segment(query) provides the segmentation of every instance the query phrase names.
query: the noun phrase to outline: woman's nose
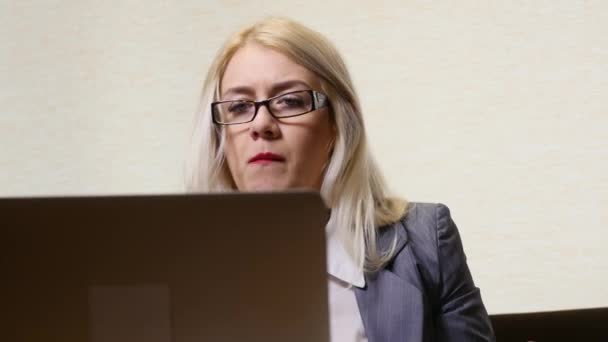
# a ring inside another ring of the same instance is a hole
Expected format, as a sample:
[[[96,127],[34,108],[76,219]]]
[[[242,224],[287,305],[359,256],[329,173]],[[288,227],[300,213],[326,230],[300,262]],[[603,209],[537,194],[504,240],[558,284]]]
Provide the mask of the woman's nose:
[[[271,114],[266,106],[261,106],[258,110],[258,112],[255,118],[250,124],[250,131],[253,138],[256,139],[260,138],[267,139],[275,139],[280,137],[280,131],[279,124],[275,118]]]

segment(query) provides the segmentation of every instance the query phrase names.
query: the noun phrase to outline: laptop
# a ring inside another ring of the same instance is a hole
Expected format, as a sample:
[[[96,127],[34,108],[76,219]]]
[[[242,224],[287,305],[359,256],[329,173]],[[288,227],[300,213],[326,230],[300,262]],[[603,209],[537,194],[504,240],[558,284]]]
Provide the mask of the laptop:
[[[325,226],[330,213],[317,193],[269,193],[182,195],[154,195],[38,198],[0,198],[0,341],[116,342],[271,341],[329,341],[325,237]]]

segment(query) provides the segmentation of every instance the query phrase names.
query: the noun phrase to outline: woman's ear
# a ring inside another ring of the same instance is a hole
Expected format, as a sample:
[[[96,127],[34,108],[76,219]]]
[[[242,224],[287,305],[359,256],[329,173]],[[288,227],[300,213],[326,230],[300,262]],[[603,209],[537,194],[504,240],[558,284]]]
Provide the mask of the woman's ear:
[[[328,143],[326,149],[326,150],[329,156],[331,156],[333,153],[335,141],[336,139],[335,135],[333,135],[331,139]]]
[[[337,137],[338,129],[337,131],[337,126],[334,119],[331,119],[330,122],[331,135],[331,139],[327,143],[326,150],[330,158],[333,153],[335,142]]]

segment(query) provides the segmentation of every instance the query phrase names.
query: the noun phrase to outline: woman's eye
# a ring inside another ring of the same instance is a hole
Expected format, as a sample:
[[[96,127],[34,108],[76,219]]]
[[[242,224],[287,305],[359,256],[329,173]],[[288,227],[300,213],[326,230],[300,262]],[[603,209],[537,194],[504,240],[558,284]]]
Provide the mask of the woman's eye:
[[[303,106],[304,102],[301,98],[294,96],[287,96],[289,97],[284,97],[280,99],[279,98],[278,104],[279,106],[286,107],[299,107]]]
[[[246,102],[238,102],[236,103],[232,103],[229,108],[229,112],[232,114],[243,114],[248,112],[250,107],[251,107],[251,104]]]

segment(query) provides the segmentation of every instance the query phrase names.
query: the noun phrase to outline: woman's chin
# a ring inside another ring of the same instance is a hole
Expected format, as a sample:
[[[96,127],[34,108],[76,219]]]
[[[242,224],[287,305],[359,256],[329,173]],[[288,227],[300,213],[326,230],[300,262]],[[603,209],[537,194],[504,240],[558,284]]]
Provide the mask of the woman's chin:
[[[262,182],[258,183],[252,184],[246,188],[248,191],[257,192],[279,192],[286,191],[290,189],[289,187],[284,185],[285,184],[280,184],[276,182]]]

